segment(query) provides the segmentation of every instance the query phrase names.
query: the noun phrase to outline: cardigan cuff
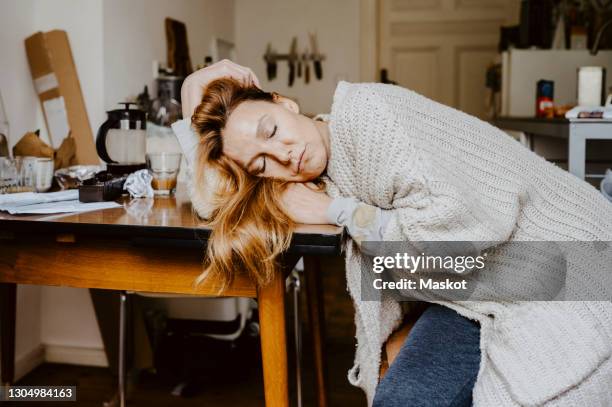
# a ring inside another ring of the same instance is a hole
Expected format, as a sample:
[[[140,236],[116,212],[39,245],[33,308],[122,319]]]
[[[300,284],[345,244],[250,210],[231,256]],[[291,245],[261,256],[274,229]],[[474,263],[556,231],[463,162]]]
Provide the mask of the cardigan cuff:
[[[354,198],[337,197],[333,200],[329,206],[327,212],[327,217],[329,222],[337,225],[346,227],[350,236],[359,243],[363,241],[379,241],[383,240],[383,232],[390,219],[391,211],[381,209],[374,206],[365,204]]]
[[[197,149],[199,142],[199,137],[192,128],[190,120],[186,119],[175,121],[171,126],[173,131],[178,141],[189,168],[193,166],[196,160]]]

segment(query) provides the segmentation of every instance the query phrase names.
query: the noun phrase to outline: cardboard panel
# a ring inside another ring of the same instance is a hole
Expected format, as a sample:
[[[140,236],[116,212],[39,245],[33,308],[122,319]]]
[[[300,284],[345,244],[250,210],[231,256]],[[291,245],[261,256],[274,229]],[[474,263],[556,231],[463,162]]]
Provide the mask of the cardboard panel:
[[[46,33],[38,32],[29,37],[25,41],[26,50],[35,89],[38,95],[43,109],[52,147],[58,148],[62,141],[67,135],[68,128],[76,142],[76,163],[81,164],[99,164],[99,160],[96,150],[92,131],[87,114],[81,89],[68,38],[66,32],[61,30],[54,30]]]

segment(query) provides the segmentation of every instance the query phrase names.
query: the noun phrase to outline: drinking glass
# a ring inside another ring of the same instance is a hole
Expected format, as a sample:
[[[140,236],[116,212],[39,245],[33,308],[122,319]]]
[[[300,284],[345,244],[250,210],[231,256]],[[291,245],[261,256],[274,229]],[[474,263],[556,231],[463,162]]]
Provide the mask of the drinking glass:
[[[7,157],[0,157],[0,193],[7,193],[12,191],[17,188],[18,182],[18,175],[15,160]]]
[[[53,180],[54,170],[54,161],[49,158],[37,158],[34,165],[35,181],[34,187],[37,192],[45,192],[51,188]]]
[[[146,154],[146,159],[147,167],[152,177],[152,185],[155,195],[171,195],[176,191],[177,178],[180,167],[182,153],[170,153],[162,152],[160,153],[150,153]]]
[[[19,156],[15,158],[15,159],[18,176],[18,184],[21,192],[33,192],[36,187],[36,164],[38,157],[28,156]]]

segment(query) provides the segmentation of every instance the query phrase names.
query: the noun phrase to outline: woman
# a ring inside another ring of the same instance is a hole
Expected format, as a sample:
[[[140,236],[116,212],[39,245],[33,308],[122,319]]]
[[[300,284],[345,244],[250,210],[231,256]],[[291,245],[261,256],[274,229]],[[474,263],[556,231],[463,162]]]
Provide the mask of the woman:
[[[589,273],[591,269],[607,272],[612,261],[609,248],[590,243],[612,241],[612,207],[592,187],[542,159],[490,125],[400,87],[377,84],[338,84],[328,121],[315,121],[299,114],[299,107],[288,99],[262,91],[252,84],[256,79],[249,70],[226,62],[212,70],[197,74],[184,85],[185,117],[192,117],[192,125],[200,137],[193,192],[194,205],[213,227],[208,249],[207,273],[216,273],[230,281],[233,270],[244,268],[262,283],[269,279],[275,256],[287,247],[292,223],[331,223],[346,226],[352,239],[346,246],[347,284],[355,303],[358,347],[348,380],[365,390],[369,405],[486,406],[551,405],[612,405],[612,306],[610,302],[529,302],[515,299],[532,299],[529,285],[511,284],[512,300],[457,301],[430,296],[431,307],[419,318],[379,384],[379,374],[384,356],[382,349],[395,330],[402,327],[404,313],[398,301],[384,296],[380,301],[362,301],[362,267],[367,261],[360,243],[368,240],[408,242],[416,247],[426,241],[469,242],[479,252],[491,250],[485,270],[465,277],[486,293],[516,274],[531,277],[547,252],[530,246],[517,253],[515,241],[572,241],[578,249],[563,252],[564,278],[583,288],[603,292],[603,298],[609,300],[609,288],[596,284]],[[544,298],[551,299],[577,299],[573,285]],[[185,122],[174,128],[178,135],[189,132]],[[224,75],[239,79],[210,81]],[[309,183],[323,179],[325,186]]]

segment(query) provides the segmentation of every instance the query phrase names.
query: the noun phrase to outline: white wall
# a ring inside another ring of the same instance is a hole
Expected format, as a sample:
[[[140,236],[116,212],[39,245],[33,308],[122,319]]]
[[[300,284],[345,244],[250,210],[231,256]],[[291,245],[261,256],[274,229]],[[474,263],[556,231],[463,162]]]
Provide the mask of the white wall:
[[[25,38],[36,32],[60,28],[67,31],[80,79],[90,121],[99,122],[103,116],[103,107],[100,96],[103,91],[103,65],[99,62],[103,59],[101,7],[102,0],[0,0],[0,86],[11,127],[11,146],[26,132],[40,128],[42,135],[46,138],[46,131],[42,114],[32,83],[24,45]]]
[[[272,90],[297,99],[303,112],[308,113],[316,113],[327,112],[331,105],[334,90],[338,80],[359,81],[360,34],[359,29],[360,13],[360,0],[236,0],[236,16],[235,25],[238,62],[252,68],[260,80],[263,88],[267,90]],[[317,33],[320,51],[328,57],[323,63],[323,81],[316,80],[311,66],[311,83],[305,86],[303,78],[297,78],[293,87],[287,87],[288,69],[286,62],[279,62],[277,76],[272,82],[266,79],[266,67],[263,58],[268,41],[280,53],[287,53],[293,36],[297,36],[300,52],[306,46],[310,47],[307,35],[308,31]]]
[[[31,15],[34,4],[33,0],[27,1],[0,0],[0,89],[7,115],[10,121],[10,129],[9,140],[12,146],[24,131],[35,129],[37,108],[38,102],[32,84],[23,41],[25,37],[33,32],[34,23]]]
[[[205,56],[209,54],[209,47],[213,34],[231,41],[234,37],[234,1],[220,0],[103,0],[104,16],[104,82],[107,87],[104,98],[104,105],[107,110],[118,108],[117,103],[125,100],[127,96],[134,96],[141,92],[146,83],[151,93],[153,84],[152,61],[157,60],[165,63],[167,58],[164,21],[167,16],[186,23],[191,58],[193,66],[203,63]]]
[[[152,60],[166,60],[164,17],[169,16],[187,23],[191,55],[194,65],[199,62],[209,53],[209,45],[213,34],[233,41],[234,27],[234,0],[0,0],[0,88],[11,127],[10,137],[11,147],[27,131],[40,128],[45,139],[46,131],[38,99],[34,91],[24,47],[24,39],[35,32],[59,29],[67,30],[89,117],[94,133],[106,117],[105,110],[116,108],[116,103],[140,92],[145,84],[152,84]],[[52,360],[98,364],[104,363],[103,346],[92,305],[87,290],[71,288],[20,286],[18,290],[17,331],[16,355],[18,375],[23,374],[36,358],[41,358],[40,346],[44,345],[48,352],[47,357]]]

